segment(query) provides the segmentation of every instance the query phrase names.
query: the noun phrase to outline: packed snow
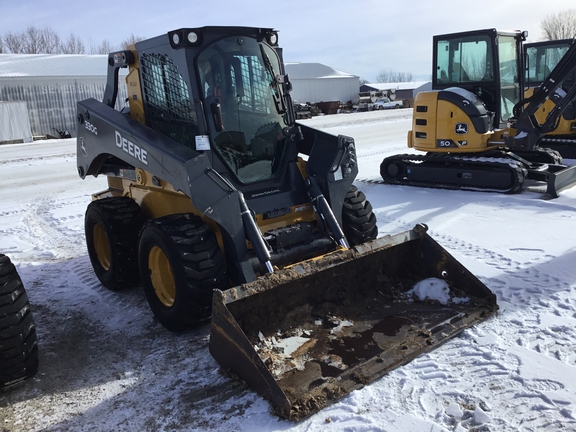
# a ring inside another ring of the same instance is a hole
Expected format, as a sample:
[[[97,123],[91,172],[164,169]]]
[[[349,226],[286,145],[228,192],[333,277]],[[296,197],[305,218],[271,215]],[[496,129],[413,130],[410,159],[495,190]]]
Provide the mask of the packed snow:
[[[323,116],[303,121],[328,132],[353,136],[357,143],[360,173],[355,184],[367,195],[377,216],[380,236],[402,232],[421,222],[429,225],[429,234],[497,295],[500,313],[428,353],[296,424],[272,415],[269,403],[242,383],[224,375],[208,352],[209,324],[180,335],[171,334],[155,321],[140,288],[111,293],[100,285],[91,268],[84,243],[83,216],[91,194],[107,187],[105,177],[81,180],[76,173],[75,140],[59,140],[0,146],[0,251],[13,259],[28,291],[38,331],[41,365],[37,376],[19,388],[0,394],[0,429],[7,431],[161,431],[184,430],[397,431],[576,431],[576,187],[562,192],[558,199],[548,199],[537,184],[517,195],[441,190],[379,184],[379,164],[386,155],[408,152],[405,136],[411,125],[411,110],[403,110]],[[421,294],[439,292],[424,286]]]
[[[457,304],[470,302],[468,297],[455,297],[450,295],[451,290],[447,282],[444,280],[436,278],[427,278],[416,283],[413,288],[406,293],[409,297],[417,299],[421,301],[431,300],[435,300],[444,305],[452,303]]]

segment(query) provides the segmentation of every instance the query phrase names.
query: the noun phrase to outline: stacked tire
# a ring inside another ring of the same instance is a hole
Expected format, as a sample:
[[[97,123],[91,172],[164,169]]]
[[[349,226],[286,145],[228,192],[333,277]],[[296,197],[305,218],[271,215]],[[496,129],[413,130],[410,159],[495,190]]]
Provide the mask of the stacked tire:
[[[0,254],[0,389],[6,389],[22,383],[36,374],[38,367],[38,348],[36,332],[29,301],[24,287],[15,267],[7,256]]]

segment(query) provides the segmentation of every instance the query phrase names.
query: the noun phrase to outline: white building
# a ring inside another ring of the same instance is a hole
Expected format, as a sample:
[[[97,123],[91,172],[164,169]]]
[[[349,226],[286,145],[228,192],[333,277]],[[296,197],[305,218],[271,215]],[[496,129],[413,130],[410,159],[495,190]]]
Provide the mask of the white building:
[[[0,54],[0,101],[24,101],[26,104],[32,135],[36,137],[49,135],[58,136],[56,130],[67,131],[76,136],[76,102],[91,97],[102,101],[107,79],[107,55],[58,55],[36,54]],[[3,110],[4,119],[0,119],[0,126],[23,120],[14,118],[14,114],[7,118],[9,110]],[[127,96],[125,85],[120,85],[117,101],[124,101]],[[120,78],[120,84],[125,81]],[[124,75],[128,72],[121,70]]]
[[[359,77],[354,75],[349,74],[319,63],[285,63],[285,69],[293,86],[293,90],[291,94],[293,100],[302,103],[312,103],[338,101],[344,103],[350,101],[357,102],[358,98],[359,81]]]

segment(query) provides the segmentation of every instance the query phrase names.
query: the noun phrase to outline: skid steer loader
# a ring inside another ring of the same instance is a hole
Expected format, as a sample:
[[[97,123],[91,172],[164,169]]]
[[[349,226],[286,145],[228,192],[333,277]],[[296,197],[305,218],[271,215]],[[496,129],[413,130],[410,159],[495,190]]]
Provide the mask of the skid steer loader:
[[[426,226],[419,225],[410,231],[377,239],[378,230],[372,206],[353,184],[358,171],[354,140],[346,136],[335,136],[296,123],[290,93],[291,83],[285,74],[277,32],[272,29],[236,27],[183,28],[137,43],[132,49],[109,54],[108,79],[103,101],[88,99],[78,103],[78,170],[80,177],[108,175],[109,188],[95,194],[86,211],[85,224],[88,252],[96,275],[104,286],[114,291],[140,281],[155,317],[169,330],[180,331],[211,317],[210,352],[224,370],[242,378],[271,402],[277,414],[297,421],[497,312],[495,295],[426,234]],[[128,108],[115,111],[119,68],[127,68]],[[443,297],[428,294],[435,283]]]

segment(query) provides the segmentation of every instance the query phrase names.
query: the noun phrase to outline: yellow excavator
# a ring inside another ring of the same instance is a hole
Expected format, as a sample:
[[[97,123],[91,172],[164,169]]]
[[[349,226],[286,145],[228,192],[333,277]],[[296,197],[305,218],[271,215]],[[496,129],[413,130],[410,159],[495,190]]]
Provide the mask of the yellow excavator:
[[[173,332],[210,320],[210,352],[224,370],[240,378],[269,400],[278,415],[298,421],[496,313],[496,296],[427,234],[425,225],[418,225],[412,230],[379,238],[375,214],[366,196],[353,185],[358,170],[355,142],[351,137],[331,135],[296,123],[290,92],[291,83],[284,69],[277,31],[269,28],[227,27],[182,28],[137,43],[129,50],[109,53],[107,87],[102,101],[91,98],[78,103],[77,167],[80,177],[106,175],[109,188],[94,194],[85,216],[86,247],[95,273],[104,286],[114,291],[140,283],[157,320]],[[115,109],[121,68],[127,68],[128,105],[120,110]]]
[[[567,53],[572,45],[576,44],[576,39],[561,39],[563,40],[543,41],[524,44],[526,60],[526,84],[525,99],[530,98],[538,87],[542,85],[557,65]],[[560,153],[563,158],[576,159],[576,99],[573,98],[571,102],[558,118],[554,129],[545,134],[540,141],[540,145],[554,150]],[[572,71],[566,78],[559,90],[559,98],[553,96],[545,101],[535,114],[538,124],[543,124],[556,105],[554,101],[563,99],[563,92],[567,92],[576,80],[576,72]]]
[[[524,66],[523,44],[528,32],[517,31],[505,32],[488,29],[435,36],[433,40],[433,91],[417,93],[414,104],[412,129],[408,134],[408,147],[427,153],[388,156],[381,164],[380,173],[385,183],[417,186],[513,193],[520,192],[528,181],[546,184],[546,193],[555,198],[561,190],[576,184],[576,167],[563,166],[561,156],[558,152],[540,146],[541,138],[555,127],[558,118],[567,108],[576,89],[573,84],[542,124],[537,121],[535,114],[545,101],[560,94],[557,90],[571,75],[576,68],[575,47],[570,48],[545,81],[531,97],[524,98]]]

